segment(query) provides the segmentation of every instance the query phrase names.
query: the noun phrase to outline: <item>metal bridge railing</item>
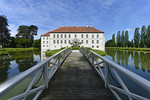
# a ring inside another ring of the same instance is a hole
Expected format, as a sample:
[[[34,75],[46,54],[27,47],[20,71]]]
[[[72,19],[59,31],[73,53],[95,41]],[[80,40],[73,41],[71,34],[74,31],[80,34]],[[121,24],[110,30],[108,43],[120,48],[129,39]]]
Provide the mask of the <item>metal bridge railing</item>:
[[[81,48],[80,51],[88,60],[98,73],[104,81],[105,83],[105,87],[110,89],[114,95],[118,100],[120,100],[123,98],[117,93],[120,93],[126,95],[129,100],[150,100],[150,98],[146,98],[147,97],[144,97],[138,94],[134,93],[130,91],[125,83],[121,78],[118,73],[118,72],[125,75],[127,77],[136,83],[140,86],[145,90],[147,90],[147,91],[149,95],[149,97],[150,97],[150,81],[147,80],[136,74],[132,72],[127,69],[126,69],[112,61],[107,59],[108,58],[105,58],[94,52],[86,48]],[[111,83],[110,81],[111,73],[112,73],[115,78],[120,86],[116,86]]]
[[[36,100],[44,89],[48,87],[48,83],[57,70],[61,65],[67,56],[72,52],[72,48],[67,48],[59,52],[48,58],[42,62],[34,66],[22,73],[16,76],[4,83],[0,85],[0,100],[6,100],[4,99],[13,100],[18,100],[23,99],[23,100],[31,98],[34,100]],[[22,88],[23,88],[23,91],[20,91],[18,90]],[[18,87],[18,88],[15,87],[19,86]],[[26,86],[28,87],[25,87]]]

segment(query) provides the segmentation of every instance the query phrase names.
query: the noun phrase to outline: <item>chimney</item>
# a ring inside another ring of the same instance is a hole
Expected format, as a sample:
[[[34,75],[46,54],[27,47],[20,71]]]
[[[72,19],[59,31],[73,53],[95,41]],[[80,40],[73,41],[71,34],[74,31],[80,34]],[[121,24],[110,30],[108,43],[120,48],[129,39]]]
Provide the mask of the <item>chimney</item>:
[[[76,24],[76,27],[78,27],[78,24]]]
[[[53,31],[53,29],[50,30]]]
[[[87,27],[88,27],[87,23],[86,26]]]
[[[62,26],[63,28],[63,23]]]
[[[91,23],[89,27],[93,27],[91,25]]]

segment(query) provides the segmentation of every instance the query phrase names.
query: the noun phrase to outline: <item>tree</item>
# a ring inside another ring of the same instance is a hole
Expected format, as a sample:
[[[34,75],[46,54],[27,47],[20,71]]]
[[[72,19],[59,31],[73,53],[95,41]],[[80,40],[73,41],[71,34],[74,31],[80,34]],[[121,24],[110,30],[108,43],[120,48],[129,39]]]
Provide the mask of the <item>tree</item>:
[[[121,46],[124,47],[125,47],[125,40],[124,31],[122,31],[121,40]]]
[[[16,47],[29,47],[30,45],[30,40],[26,39],[21,37],[22,38],[16,38],[15,41]]]
[[[112,39],[107,41],[106,40],[105,46],[108,47],[112,47],[113,45],[113,40]]]
[[[2,46],[3,48],[4,44],[8,43],[10,36],[10,30],[8,28],[9,24],[8,26],[8,22],[7,17],[2,15],[2,17],[0,14],[0,43]]]
[[[129,45],[129,38],[128,31],[126,29],[125,36],[125,47],[128,47]]]
[[[146,25],[143,25],[141,31],[141,36],[140,43],[140,47],[144,47],[146,43],[146,34],[147,30],[145,26]],[[144,42],[144,43],[143,44],[143,42]]]
[[[38,40],[34,40],[33,43],[33,47],[37,48],[41,48],[41,39],[36,39]]]
[[[116,45],[115,38],[115,34],[113,34],[112,37],[113,45],[111,46],[115,47]]]
[[[132,38],[130,45],[132,47],[134,47],[134,43]]]
[[[117,34],[117,47],[120,47],[121,46],[120,43],[121,42],[120,31],[118,31]]]
[[[139,29],[140,28],[136,28],[134,34],[134,43],[135,47],[139,47],[140,36]]]
[[[146,38],[146,46],[149,47],[150,47],[150,24],[147,29]]]
[[[38,27],[33,25],[29,26],[21,25],[23,26],[19,26],[18,30],[17,28],[18,33],[16,35],[17,38],[23,38],[29,41],[30,41],[30,45],[28,46],[32,46],[33,45],[34,35],[37,35],[38,28],[36,28]],[[27,46],[26,44],[25,46]]]

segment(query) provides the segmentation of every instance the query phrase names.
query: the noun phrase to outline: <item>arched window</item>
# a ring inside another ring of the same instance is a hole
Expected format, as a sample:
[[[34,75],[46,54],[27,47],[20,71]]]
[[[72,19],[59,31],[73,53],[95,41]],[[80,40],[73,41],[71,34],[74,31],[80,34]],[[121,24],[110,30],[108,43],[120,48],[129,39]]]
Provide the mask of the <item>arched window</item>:
[[[83,39],[83,34],[81,36]]]
[[[94,40],[92,40],[92,44],[94,44]]]
[[[86,34],[86,38],[88,38],[88,34]]]
[[[76,33],[75,35],[75,39],[77,37]]]
[[[94,38],[94,34],[92,34],[92,38]]]
[[[65,39],[67,37],[65,33]]]
[[[59,34],[57,34],[57,38],[59,38]]]
[[[61,38],[63,38],[63,34],[61,34]]]
[[[69,33],[69,38],[71,38],[71,35]]]
[[[53,34],[54,39],[55,38],[55,34]]]
[[[97,34],[97,38],[99,38],[99,34]]]

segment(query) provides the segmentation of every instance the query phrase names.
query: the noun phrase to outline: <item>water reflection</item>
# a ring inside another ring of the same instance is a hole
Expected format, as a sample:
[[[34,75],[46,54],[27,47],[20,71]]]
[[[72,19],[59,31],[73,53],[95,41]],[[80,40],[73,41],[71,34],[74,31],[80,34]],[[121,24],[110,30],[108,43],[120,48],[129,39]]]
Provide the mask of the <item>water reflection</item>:
[[[106,50],[108,56],[109,55],[113,61],[117,62],[117,63],[126,67],[133,67],[138,70],[142,70],[143,72],[147,71],[150,72],[150,53],[142,52],[125,51],[112,50]],[[107,56],[106,56],[106,57],[110,58]]]
[[[23,52],[16,52],[10,53],[7,55],[1,55],[0,58],[0,83],[5,81],[10,78],[26,70],[35,65],[41,61],[40,58],[40,51],[27,51]]]

